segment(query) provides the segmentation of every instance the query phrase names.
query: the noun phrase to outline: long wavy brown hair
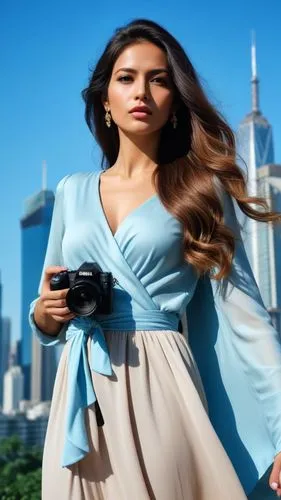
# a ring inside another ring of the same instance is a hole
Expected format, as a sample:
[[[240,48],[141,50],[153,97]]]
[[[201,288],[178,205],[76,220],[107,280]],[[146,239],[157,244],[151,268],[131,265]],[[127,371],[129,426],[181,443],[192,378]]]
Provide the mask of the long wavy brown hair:
[[[229,275],[235,248],[235,238],[233,233],[224,223],[223,208],[213,181],[214,175],[218,177],[227,193],[236,200],[240,208],[247,216],[262,222],[281,221],[281,214],[270,211],[265,198],[248,196],[245,175],[236,162],[235,137],[227,122],[209,101],[203,90],[198,75],[182,47],[172,35],[156,23],[148,20],[137,19],[116,31],[103,52],[91,74],[88,87],[81,92],[85,103],[85,117],[88,125],[103,152],[103,167],[110,168],[116,161],[119,149],[119,136],[117,127],[113,122],[111,127],[107,128],[105,123],[103,101],[106,96],[114,63],[124,49],[130,44],[148,41],[160,47],[166,54],[170,73],[174,86],[178,121],[177,128],[173,130],[170,123],[165,124],[161,132],[158,153],[158,166],[154,172],[154,183],[161,201],[170,213],[176,217],[183,225],[184,257],[201,275],[215,268],[220,270],[211,277],[218,280]],[[250,203],[259,207],[254,208]]]

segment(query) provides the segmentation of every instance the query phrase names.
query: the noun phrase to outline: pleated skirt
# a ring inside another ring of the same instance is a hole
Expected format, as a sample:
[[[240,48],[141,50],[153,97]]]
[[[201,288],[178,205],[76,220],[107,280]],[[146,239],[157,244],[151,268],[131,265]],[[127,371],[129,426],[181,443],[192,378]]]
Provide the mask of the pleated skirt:
[[[63,445],[65,425],[69,344],[65,344],[60,360],[55,383],[43,455],[42,474],[42,500],[241,500],[245,500],[246,496],[233,467],[209,419],[206,399],[199,372],[185,336],[177,331],[104,331],[113,369],[113,376],[107,376],[91,371],[95,390],[104,420],[104,426],[97,426],[94,404],[84,412],[91,451],[84,459],[65,469],[60,466]],[[90,340],[87,346],[90,360]]]

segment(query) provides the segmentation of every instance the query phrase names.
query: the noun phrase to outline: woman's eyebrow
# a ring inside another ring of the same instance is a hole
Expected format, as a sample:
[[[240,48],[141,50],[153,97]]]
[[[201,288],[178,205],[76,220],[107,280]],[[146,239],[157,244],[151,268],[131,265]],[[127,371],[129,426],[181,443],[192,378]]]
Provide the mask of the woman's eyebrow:
[[[167,68],[156,68],[147,72],[150,75],[161,73],[165,72],[165,73],[169,74],[169,72]],[[134,68],[130,68],[122,67],[124,68],[120,68],[113,74],[116,74],[121,71],[132,73],[137,73],[137,70],[133,69]]]

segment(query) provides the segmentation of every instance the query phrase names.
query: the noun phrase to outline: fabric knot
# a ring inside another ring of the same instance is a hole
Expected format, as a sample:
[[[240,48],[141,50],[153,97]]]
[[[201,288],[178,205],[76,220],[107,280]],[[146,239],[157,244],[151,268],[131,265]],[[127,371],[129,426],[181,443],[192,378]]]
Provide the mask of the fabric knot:
[[[100,325],[96,320],[87,318],[75,318],[70,324],[66,334],[66,340],[70,342],[68,366],[67,403],[66,427],[64,445],[62,457],[62,466],[66,467],[84,458],[90,452],[85,421],[85,409],[97,400],[92,381],[90,369],[105,375],[112,375],[112,369],[104,333]],[[90,335],[91,339],[91,347],[90,368],[87,357],[87,342]]]

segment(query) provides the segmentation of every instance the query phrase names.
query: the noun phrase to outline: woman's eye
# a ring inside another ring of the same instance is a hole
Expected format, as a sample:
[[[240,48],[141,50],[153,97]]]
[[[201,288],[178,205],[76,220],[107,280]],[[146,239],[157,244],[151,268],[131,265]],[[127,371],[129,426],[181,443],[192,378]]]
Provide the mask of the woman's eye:
[[[128,75],[125,75],[120,77],[119,76],[118,81],[122,81],[126,82],[131,81],[132,77]]]
[[[151,81],[157,84],[165,86],[168,86],[168,80],[162,77],[156,77],[151,80]],[[129,75],[123,75],[118,78],[118,81],[126,83],[130,82],[134,79],[131,78],[133,77]]]
[[[151,81],[158,83],[158,84],[168,86],[168,81],[164,78],[160,77],[156,77]]]

